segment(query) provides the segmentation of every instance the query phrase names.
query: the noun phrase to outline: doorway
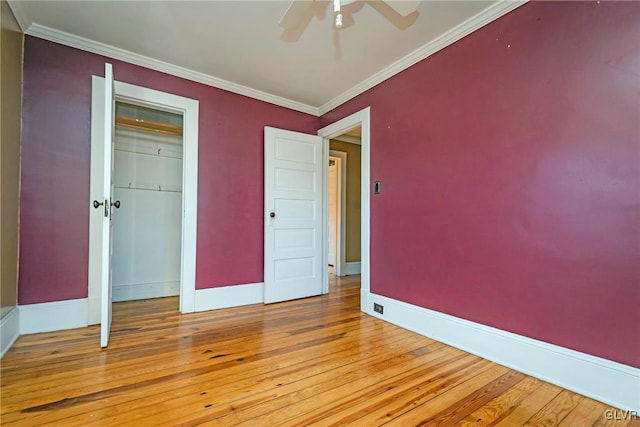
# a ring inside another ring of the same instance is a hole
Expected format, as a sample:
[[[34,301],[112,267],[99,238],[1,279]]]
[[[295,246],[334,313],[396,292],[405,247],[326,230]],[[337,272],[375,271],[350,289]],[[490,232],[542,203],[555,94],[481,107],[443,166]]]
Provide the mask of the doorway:
[[[179,304],[181,313],[195,312],[195,280],[198,168],[198,126],[199,102],[195,100],[117,81],[113,81],[113,102],[119,102],[180,115],[183,121],[182,154],[182,188],[179,219],[181,234],[179,239],[180,243]],[[93,76],[92,88],[90,203],[94,200],[106,200],[114,195],[108,192],[112,163],[106,164],[105,158],[99,155],[101,150],[108,149],[107,144],[115,148],[105,137],[105,126],[109,122],[105,105],[106,93],[105,77]],[[104,279],[110,275],[111,262],[107,262],[109,245],[104,243],[104,224],[108,223],[109,217],[90,206],[88,288],[88,324],[101,324],[103,283],[109,283],[107,288],[111,288],[110,280]],[[108,293],[108,305],[112,294]]]
[[[281,129],[265,127],[264,173],[265,179],[264,204],[264,302],[269,303],[329,293],[328,250],[327,234],[328,224],[328,169],[330,140],[359,127],[361,131],[361,184],[360,235],[361,309],[365,312],[369,301],[369,285],[370,177],[370,108],[368,107],[319,130],[317,136]]]
[[[369,307],[370,291],[370,170],[370,106],[320,129],[317,134],[323,138],[323,143],[325,163],[328,167],[331,140],[346,134],[360,127],[360,153],[361,165],[360,176],[361,180],[360,185],[360,262],[361,310],[367,312]],[[326,273],[324,284],[323,293],[329,293],[329,278],[328,269],[324,269]],[[325,191],[325,224],[328,224],[327,205],[328,207],[328,191]],[[328,259],[327,237],[325,233],[324,245],[325,262]],[[328,188],[328,177],[325,173],[324,188]],[[328,262],[323,263],[327,266]]]
[[[113,302],[175,296],[180,294],[180,253],[182,236],[181,223],[181,205],[183,182],[183,116],[179,114],[116,101],[113,166],[113,197],[119,205],[112,218],[113,233],[112,286]]]
[[[329,144],[328,199],[328,255],[331,274],[337,276],[360,275],[361,263],[361,156],[360,125],[346,133],[330,139]],[[336,163],[333,170],[331,164],[332,160]]]

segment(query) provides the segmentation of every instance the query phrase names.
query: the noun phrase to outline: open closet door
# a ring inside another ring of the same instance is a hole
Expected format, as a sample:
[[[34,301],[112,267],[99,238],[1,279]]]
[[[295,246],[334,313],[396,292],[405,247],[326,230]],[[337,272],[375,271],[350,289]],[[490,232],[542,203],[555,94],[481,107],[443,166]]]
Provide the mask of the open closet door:
[[[265,127],[265,239],[264,264],[265,302],[269,303],[307,297],[321,294],[323,289],[323,271],[327,269],[323,259],[324,242],[323,211],[323,189],[324,177],[323,146],[321,137],[279,129]]]
[[[111,255],[112,251],[111,236],[111,223],[112,207],[119,207],[119,202],[112,203],[112,185],[114,114],[115,106],[113,73],[111,64],[105,64],[105,79],[93,76],[92,105],[93,112],[91,116],[96,117],[95,113],[99,112],[99,120],[92,120],[91,157],[92,179],[90,184],[91,204],[89,243],[89,281],[99,283],[101,291],[100,300],[101,348],[108,345],[112,313],[111,272]]]

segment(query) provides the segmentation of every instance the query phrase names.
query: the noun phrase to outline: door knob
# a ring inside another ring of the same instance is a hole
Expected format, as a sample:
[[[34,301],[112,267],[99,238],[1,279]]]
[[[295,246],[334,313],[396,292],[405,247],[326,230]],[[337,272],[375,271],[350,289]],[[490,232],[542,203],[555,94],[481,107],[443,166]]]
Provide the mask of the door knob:
[[[118,209],[120,208],[120,202],[119,200],[114,202],[113,201],[112,206],[113,206]]]
[[[109,204],[107,199],[106,198],[104,202],[99,202],[96,200],[93,201],[93,207],[97,209],[98,208],[101,206],[104,206],[104,217],[109,217]]]
[[[275,218],[276,214],[275,216],[275,212],[270,212],[269,216],[272,218]]]

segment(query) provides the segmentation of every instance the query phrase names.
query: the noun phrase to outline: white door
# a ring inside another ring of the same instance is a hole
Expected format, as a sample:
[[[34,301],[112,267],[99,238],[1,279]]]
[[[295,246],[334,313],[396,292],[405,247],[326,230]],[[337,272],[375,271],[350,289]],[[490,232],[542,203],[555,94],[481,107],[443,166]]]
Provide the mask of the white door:
[[[338,241],[337,237],[338,199],[338,161],[341,159],[330,157],[328,171],[328,264],[335,267],[337,262],[337,247]]]
[[[103,119],[92,123],[92,137],[91,154],[92,182],[90,183],[91,205],[89,246],[98,249],[90,252],[89,275],[89,280],[100,284],[101,294],[100,312],[101,334],[101,347],[107,347],[111,323],[112,306],[111,289],[111,256],[112,252],[111,237],[111,219],[113,207],[118,207],[120,203],[112,202],[112,183],[114,114],[114,107],[113,74],[111,64],[105,64],[105,79],[94,77],[93,82],[94,89],[92,99],[92,109],[99,110],[103,113]]]
[[[323,258],[323,173],[325,169],[323,160],[322,139],[318,136],[265,127],[265,238],[264,263],[265,302],[269,303],[307,297],[321,294],[323,289],[323,279],[326,268]]]

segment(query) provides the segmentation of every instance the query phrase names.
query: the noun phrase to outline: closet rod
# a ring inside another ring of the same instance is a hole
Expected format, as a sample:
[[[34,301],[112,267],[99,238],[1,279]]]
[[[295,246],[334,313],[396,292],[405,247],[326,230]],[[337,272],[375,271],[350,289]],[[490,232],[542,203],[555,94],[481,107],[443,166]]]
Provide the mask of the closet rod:
[[[139,190],[143,191],[160,192],[183,193],[182,192],[182,190],[172,190],[162,189],[159,185],[159,189],[150,188],[134,187],[126,186],[128,187],[120,186],[115,186],[114,184],[114,188],[121,189]]]

